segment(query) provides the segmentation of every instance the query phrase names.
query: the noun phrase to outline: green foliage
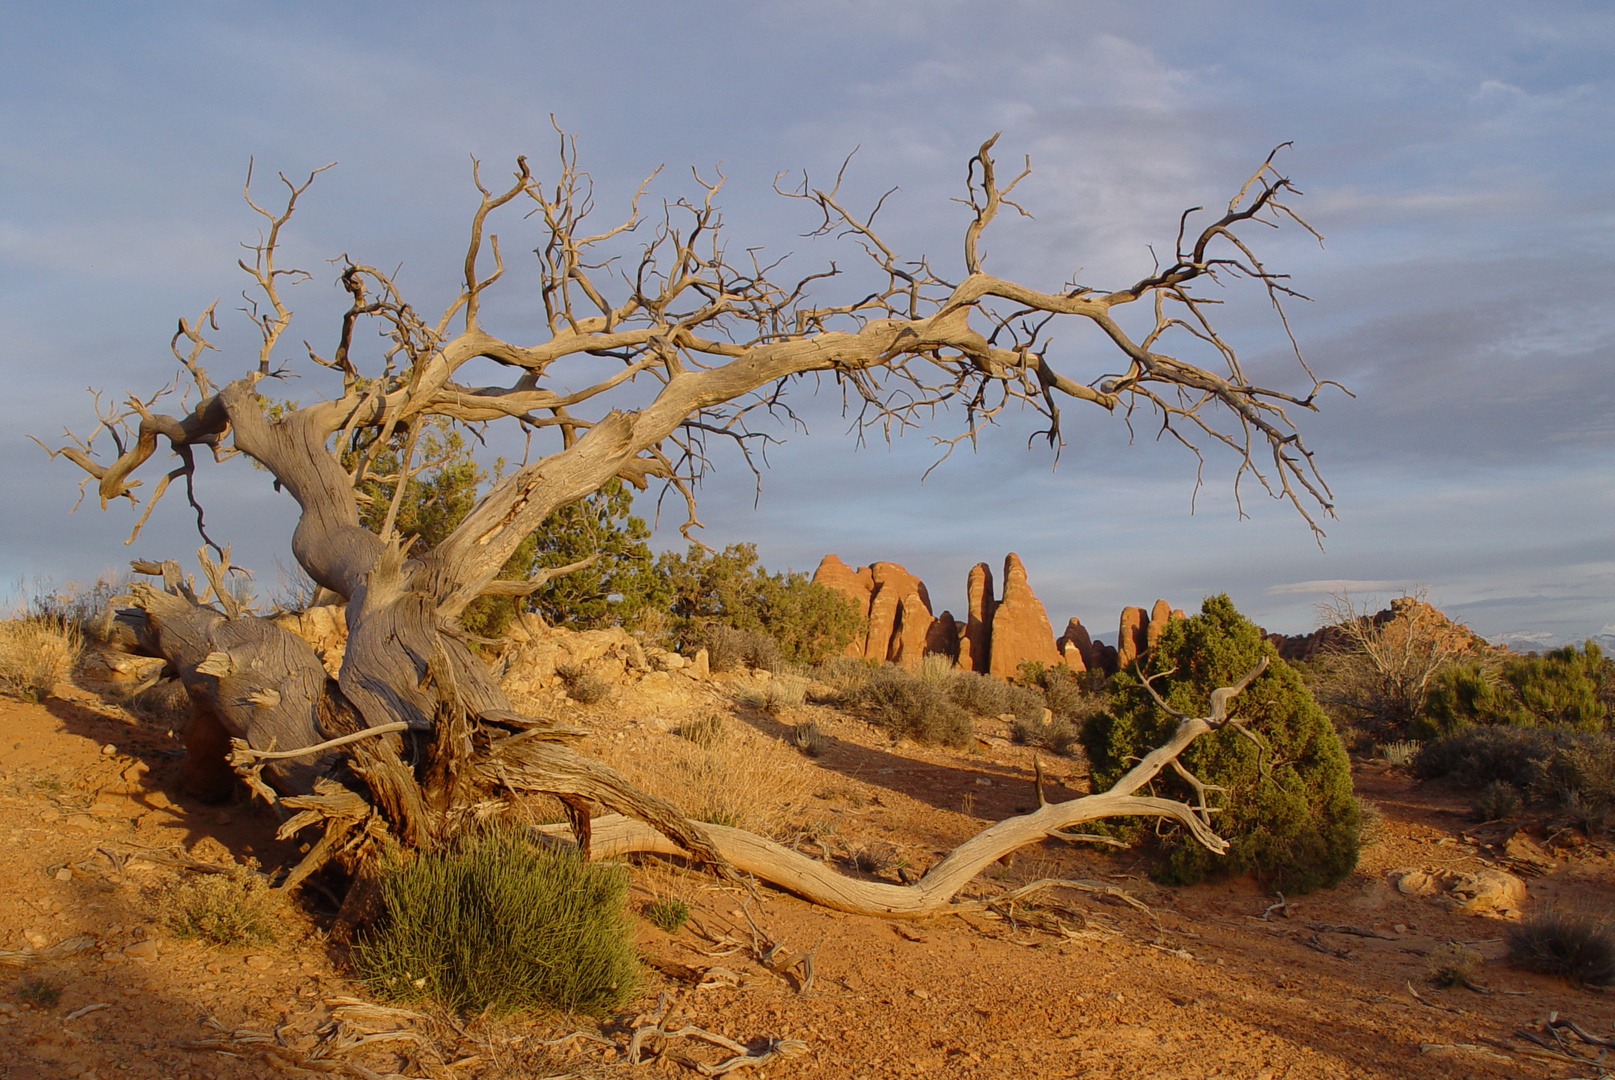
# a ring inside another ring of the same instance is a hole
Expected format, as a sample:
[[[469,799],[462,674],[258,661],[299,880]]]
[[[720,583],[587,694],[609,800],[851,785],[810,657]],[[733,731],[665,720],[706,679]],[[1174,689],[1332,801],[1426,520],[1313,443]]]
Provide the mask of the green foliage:
[[[1580,651],[1571,644],[1544,654],[1508,657],[1496,671],[1475,663],[1454,666],[1438,674],[1419,735],[1447,734],[1469,724],[1566,727],[1589,732],[1606,727],[1606,683],[1615,682],[1597,644],[1589,640]]]
[[[283,916],[276,895],[262,876],[248,868],[231,873],[200,876],[177,889],[173,896],[173,910],[168,919],[168,928],[176,937],[198,939],[215,945],[233,945],[272,941]]]
[[[1206,599],[1198,616],[1172,622],[1150,657],[1156,688],[1173,707],[1193,715],[1205,715],[1213,688],[1232,685],[1266,655],[1269,669],[1234,700],[1233,709],[1263,744],[1262,750],[1231,727],[1202,736],[1183,753],[1181,763],[1204,782],[1228,788],[1214,824],[1231,846],[1227,855],[1215,856],[1181,833],[1168,838],[1155,872],[1161,881],[1182,885],[1225,874],[1249,874],[1284,892],[1301,892],[1340,881],[1357,863],[1360,809],[1352,793],[1348,759],[1337,734],[1296,674],[1224,595]],[[1134,677],[1121,673],[1113,679],[1109,707],[1083,724],[1082,741],[1090,759],[1094,791],[1106,790],[1142,756],[1169,740],[1178,722],[1159,708]],[[1157,792],[1193,802],[1193,793],[1181,779],[1167,771],[1155,783]]]
[[[921,744],[937,743],[956,748],[965,748],[971,745],[973,731],[968,714],[938,687],[897,666],[887,665],[876,670],[867,682],[849,692],[847,703],[868,713],[875,722],[887,728],[896,736],[906,736]]]
[[[717,553],[692,545],[686,554],[664,552],[657,561],[657,570],[664,578],[670,595],[676,643],[682,650],[703,646],[710,627],[720,625],[743,631],[766,633],[776,641],[782,658],[793,663],[817,663],[843,652],[863,623],[855,602],[830,589],[812,583],[805,573],[770,574],[758,563],[754,544],[734,544]]]
[[[667,596],[646,541],[650,534],[644,520],[631,515],[633,493],[615,478],[593,495],[554,512],[513,553],[497,575],[504,580],[528,579],[543,569],[561,567],[599,554],[595,565],[552,579],[524,601],[505,597],[479,597],[461,614],[461,625],[473,634],[495,638],[505,629],[522,602],[552,625],[589,629],[633,623],[644,611],[662,606]],[[496,462],[492,475],[475,460],[462,434],[443,424],[419,438],[412,461],[428,465],[406,486],[393,526],[400,535],[418,537],[412,552],[423,554],[445,540],[473,508],[486,484],[500,475],[505,462]],[[359,485],[361,524],[380,532],[394,495],[404,447],[402,435],[374,456],[366,480]]]
[[[691,914],[689,904],[677,898],[658,898],[646,903],[641,911],[651,923],[669,934],[675,934],[687,921]]]
[[[542,1005],[599,1014],[629,1000],[637,985],[637,960],[625,902],[628,880],[622,865],[581,862],[575,854],[536,848],[514,833],[492,831],[468,835],[450,846],[389,867],[381,883],[384,918],[354,954],[361,971],[376,993],[403,1000],[433,1000],[464,1014],[488,1010],[497,1015]]]
[[[1512,962],[1531,971],[1564,977],[1590,986],[1605,986],[1615,983],[1615,937],[1606,920],[1585,914],[1551,911],[1534,916],[1506,932],[1508,955]]]

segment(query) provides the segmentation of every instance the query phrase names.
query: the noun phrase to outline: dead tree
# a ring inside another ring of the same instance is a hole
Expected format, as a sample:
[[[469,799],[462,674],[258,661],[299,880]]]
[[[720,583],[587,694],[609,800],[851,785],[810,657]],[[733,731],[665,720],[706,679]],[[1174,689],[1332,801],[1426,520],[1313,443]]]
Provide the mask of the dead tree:
[[[752,841],[692,822],[570,746],[581,733],[515,711],[456,623],[465,606],[480,594],[523,595],[537,584],[495,579],[514,549],[552,513],[619,477],[642,489],[653,480],[682,496],[695,526],[694,487],[717,444],[732,443],[745,455],[766,436],[757,418],[789,411],[787,395],[805,376],[834,380],[862,426],[887,432],[934,426],[939,415],[957,415],[959,427],[933,435],[944,454],[1018,411],[1037,418],[1051,447],[1060,447],[1064,404],[1078,401],[1131,419],[1140,409],[1197,455],[1204,440],[1232,450],[1238,486],[1248,475],[1307,519],[1330,512],[1329,493],[1286,410],[1311,409],[1322,386],[1295,352],[1308,388],[1296,395],[1250,382],[1235,351],[1214,328],[1198,285],[1252,278],[1278,308],[1292,293],[1285,276],[1267,269],[1244,238],[1251,225],[1304,224],[1283,200],[1295,190],[1268,157],[1213,220],[1191,229],[1196,208],[1182,215],[1171,264],[1118,289],[1070,283],[1044,292],[985,271],[979,241],[1028,171],[1002,183],[987,141],[969,163],[962,265],[952,281],[925,259],[903,260],[878,235],[874,217],[850,211],[836,186],[779,189],[814,214],[812,234],[842,238],[869,258],[875,286],[838,304],[817,298],[840,274],[835,265],[788,282],[752,248],[737,259],[724,244],[716,199],[723,181],[694,176],[696,196],[642,212],[647,180],[618,224],[591,233],[592,185],[563,137],[557,180],[545,185],[520,158],[509,186],[491,191],[472,168],[481,203],[472,215],[461,288],[434,319],[421,314],[384,270],[342,257],[338,282],[350,301],[328,353],[306,346],[308,365],[331,372],[332,397],[296,408],[273,408],[265,391],[289,366],[277,353],[293,319],[282,286],[308,275],[279,265],[281,233],[315,176],[293,184],[274,210],[246,197],[266,228],[241,265],[253,280],[249,310],[262,336],[255,361],[221,386],[203,365],[214,309],[180,325],[171,345],[182,370],[174,386],[98,412],[97,434],[54,450],[89,473],[102,507],[119,498],[140,504],[138,473],[164,441],[180,460],[145,497],[141,524],[172,480],[192,481],[200,446],[220,461],[242,453],[266,468],[302,509],[290,546],[312,581],[344,601],[349,635],[338,680],[325,683],[288,633],[266,621],[206,605],[174,583],[133,595],[209,723],[257,751],[283,752],[362,732],[310,769],[273,759],[296,826],[323,821],[327,830],[305,866],[388,835],[425,847],[452,836],[466,819],[535,791],[560,795],[588,833],[587,799],[648,824],[664,842],[715,866],[739,865],[768,876],[772,863],[740,854]],[[533,449],[436,548],[416,556],[393,526],[423,427],[442,422],[520,426]],[[482,298],[506,272],[494,216],[521,212],[536,225],[543,340],[511,342],[483,327]],[[1047,347],[1050,326],[1069,321],[1094,329],[1117,370],[1081,377]],[[379,535],[361,526],[357,491],[381,460],[397,460],[393,501]],[[1156,813],[1176,818],[1215,848],[1215,836],[1190,808],[1130,795],[1082,800],[1105,814]],[[971,844],[1021,843],[1096,815],[1038,814]],[[512,370],[508,386],[466,386],[455,375],[477,357]],[[1130,304],[1154,312],[1146,333],[1130,334],[1116,316]],[[1176,338],[1210,359],[1204,367],[1163,350]],[[1172,763],[1195,731],[1152,754]],[[250,772],[267,765],[248,749],[237,761]],[[362,327],[378,329],[382,346],[366,351]],[[619,840],[597,833],[595,848],[618,849]]]

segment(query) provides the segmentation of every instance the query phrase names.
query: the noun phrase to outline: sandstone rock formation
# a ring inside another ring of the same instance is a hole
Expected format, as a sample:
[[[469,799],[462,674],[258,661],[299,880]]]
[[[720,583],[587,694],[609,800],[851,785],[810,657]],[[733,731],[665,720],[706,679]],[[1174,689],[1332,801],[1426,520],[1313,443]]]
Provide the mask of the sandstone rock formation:
[[[1163,599],[1158,599],[1150,611],[1149,620],[1146,631],[1146,645],[1148,649],[1153,649],[1165,631],[1172,616],[1172,610],[1169,604]]]
[[[1030,589],[1025,568],[1016,553],[1006,555],[1003,596],[993,613],[989,649],[989,674],[1005,678],[1015,676],[1023,663],[1032,662],[1051,666],[1061,662],[1061,656],[1054,643],[1054,635],[1044,607]]]
[[[1118,669],[1126,670],[1144,653],[1148,646],[1148,631],[1149,617],[1141,607],[1128,606],[1124,608],[1120,616],[1116,648]]]
[[[984,673],[988,672],[990,627],[995,606],[992,572],[987,563],[979,563],[969,571],[967,582],[968,618],[961,643],[958,664],[963,669]]]
[[[1095,652],[1095,645],[1086,629],[1078,618],[1072,617],[1068,622],[1065,632],[1056,642],[1064,663],[1074,671],[1079,672],[1102,667],[1102,654]]]

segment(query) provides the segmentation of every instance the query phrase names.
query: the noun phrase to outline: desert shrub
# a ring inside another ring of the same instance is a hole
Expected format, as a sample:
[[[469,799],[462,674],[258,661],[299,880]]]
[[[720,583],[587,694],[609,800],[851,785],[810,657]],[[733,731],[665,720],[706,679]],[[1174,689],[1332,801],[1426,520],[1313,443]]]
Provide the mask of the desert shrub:
[[[266,880],[249,867],[231,873],[199,876],[176,889],[172,895],[173,910],[167,920],[168,928],[176,937],[198,939],[215,945],[235,945],[274,940],[283,915],[279,901]]]
[[[1060,755],[1069,755],[1079,742],[1079,731],[1063,718],[1057,717],[1045,723],[1040,720],[1016,720],[1011,724],[1010,733],[1012,741],[1018,744],[1044,748]]]
[[[82,637],[77,625],[69,620],[46,617],[27,617],[0,621],[0,691],[30,702],[41,701],[50,694],[56,685],[69,677],[81,647]]]
[[[773,671],[781,665],[781,655],[778,643],[764,631],[738,629],[723,623],[711,622],[702,629],[697,640],[707,651],[710,670],[717,672],[733,671],[744,666],[755,669]]]
[[[959,673],[952,658],[942,653],[928,653],[922,656],[920,665],[916,673],[922,681],[945,691],[952,683]]]
[[[1519,966],[1539,973],[1559,976],[1594,986],[1605,986],[1615,982],[1615,938],[1607,920],[1583,913],[1549,911],[1532,917],[1507,931],[1506,938],[1509,959]]]
[[[1521,790],[1530,790],[1539,783],[1542,762],[1553,754],[1555,734],[1541,729],[1471,726],[1424,744],[1410,765],[1415,775],[1424,779],[1447,777],[1466,787],[1478,788],[1494,781],[1506,782]]]
[[[54,1009],[59,1003],[62,993],[62,987],[53,981],[43,977],[30,975],[21,979],[17,987],[17,995],[20,1000],[34,1008],[44,1010]]]
[[[768,635],[778,655],[794,663],[816,663],[844,651],[864,625],[857,603],[832,590],[813,583],[803,573],[770,574],[758,564],[754,544],[735,544],[718,553],[692,545],[686,554],[668,552],[658,557],[657,568],[672,598],[673,633],[679,647],[687,651],[699,646],[713,624]],[[757,667],[775,668],[775,664],[752,663]]]
[[[1494,780],[1481,789],[1471,804],[1472,816],[1480,822],[1502,821],[1513,817],[1520,812],[1522,805],[1520,791],[1514,785],[1502,780]]]
[[[1042,692],[1029,687],[1016,685],[995,677],[978,673],[956,671],[951,682],[947,684],[947,695],[951,701],[972,714],[985,717],[996,717],[1009,714],[1021,720],[1041,721],[1046,706]]]
[[[1165,837],[1155,873],[1164,882],[1184,884],[1223,874],[1249,874],[1285,892],[1301,892],[1340,881],[1356,865],[1361,814],[1352,792],[1348,758],[1333,727],[1294,672],[1224,594],[1206,600],[1197,616],[1172,622],[1149,657],[1158,691],[1173,707],[1193,715],[1205,715],[1213,688],[1232,685],[1266,655],[1269,668],[1234,700],[1233,708],[1262,746],[1229,727],[1200,737],[1182,753],[1181,763],[1204,782],[1227,788],[1215,829],[1231,843],[1227,855],[1214,856],[1181,832]],[[1105,791],[1144,754],[1168,741],[1177,724],[1129,674],[1113,678],[1108,708],[1085,723],[1081,737],[1091,763],[1093,791]],[[1155,781],[1156,792],[1192,801],[1189,786],[1168,770]],[[1120,827],[1142,836],[1146,827],[1130,822]]]
[[[935,686],[927,683],[914,674],[894,665],[888,665],[878,670],[852,697],[852,704],[869,714],[871,719],[900,737],[906,736],[921,744],[940,744],[956,748],[968,747],[974,734],[967,713]]]
[[[728,734],[728,728],[721,716],[714,713],[709,713],[687,722],[673,729],[674,734],[696,745],[709,750],[725,742]]]
[[[1493,784],[1507,784],[1523,798],[1557,806],[1590,831],[1603,828],[1615,811],[1615,733],[1574,731],[1566,728],[1491,726],[1466,726],[1425,746],[1414,762],[1414,773],[1423,778],[1445,777],[1467,788],[1483,788]]]
[[[829,737],[817,728],[815,724],[810,722],[794,726],[787,737],[787,742],[808,756],[817,758],[827,751],[830,745]]]
[[[556,666],[556,673],[566,686],[568,695],[580,704],[588,705],[598,703],[607,699],[611,693],[610,684],[598,676],[587,664],[563,663]]]
[[[1604,700],[1607,665],[1597,644],[1589,640],[1580,651],[1572,644],[1543,655],[1509,656],[1499,667],[1472,663],[1455,666],[1441,672],[1434,684],[1423,725],[1428,734],[1445,734],[1467,725],[1552,726],[1592,732],[1606,727],[1607,719]]]
[[[685,901],[669,897],[662,897],[648,902],[642,907],[642,912],[649,922],[670,934],[676,933],[687,922],[691,913],[689,905]]]
[[[575,854],[538,848],[512,832],[471,833],[446,847],[390,866],[381,879],[382,919],[355,951],[358,967],[377,994],[404,1000],[431,1000],[462,1013],[506,1013],[541,1005],[598,1014],[630,999],[637,984],[637,961],[625,902],[628,880],[622,865],[580,861]]]
[[[984,674],[960,670],[948,687],[948,697],[956,704],[975,715],[985,717],[995,717],[1013,712],[1010,683]]]
[[[1427,958],[1427,968],[1431,981],[1443,988],[1471,985],[1479,974],[1483,960],[1479,953],[1457,942],[1449,942],[1433,950]]]
[[[763,687],[741,687],[736,693],[736,700],[741,704],[775,714],[787,709],[800,708],[806,701],[806,683],[804,679],[794,676],[773,676]]]
[[[835,693],[837,700],[850,695],[873,677],[880,665],[860,657],[838,656],[824,660],[811,669],[812,678],[829,685]]]

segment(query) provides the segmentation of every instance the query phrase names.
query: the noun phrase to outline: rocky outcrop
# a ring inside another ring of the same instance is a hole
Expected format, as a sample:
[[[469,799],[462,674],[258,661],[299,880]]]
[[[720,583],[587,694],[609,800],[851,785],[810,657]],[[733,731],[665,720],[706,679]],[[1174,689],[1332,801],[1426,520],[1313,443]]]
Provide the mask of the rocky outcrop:
[[[1165,631],[1172,616],[1172,610],[1169,604],[1163,599],[1158,599],[1150,611],[1148,624],[1146,630],[1146,646],[1149,650],[1154,648]]]
[[[1492,645],[1423,600],[1405,596],[1391,600],[1390,606],[1363,620],[1374,631],[1391,634],[1416,649],[1435,649],[1441,652],[1478,658],[1507,652],[1506,648]],[[1285,661],[1305,661],[1332,650],[1349,648],[1353,645],[1347,625],[1330,625],[1306,635],[1266,635]]]
[[[1077,617],[1072,617],[1068,622],[1065,633],[1055,642],[1064,663],[1074,671],[1079,672],[1102,667],[1102,655],[1095,652],[1095,645],[1086,629]]]
[[[1132,665],[1144,652],[1148,646],[1148,631],[1149,617],[1141,607],[1128,606],[1124,608],[1120,616],[1116,648],[1118,668],[1124,670]]]
[[[989,666],[989,646],[991,627],[995,605],[992,571],[986,563],[979,563],[970,570],[967,579],[967,592],[968,618],[961,643],[958,664],[964,669],[986,674]]]
[[[1025,568],[1018,556],[1012,552],[1006,556],[1004,574],[1004,592],[994,611],[989,647],[989,674],[1005,678],[1015,676],[1023,664],[1030,662],[1051,666],[1060,663],[1061,656],[1054,643],[1054,635],[1044,607],[1031,591]]]
[[[900,565],[881,561],[854,571],[835,555],[826,555],[816,570],[812,580],[853,600],[864,614],[866,631],[850,645],[845,654],[880,662],[892,661],[916,669],[928,647],[933,621],[928,592],[923,582]]]

